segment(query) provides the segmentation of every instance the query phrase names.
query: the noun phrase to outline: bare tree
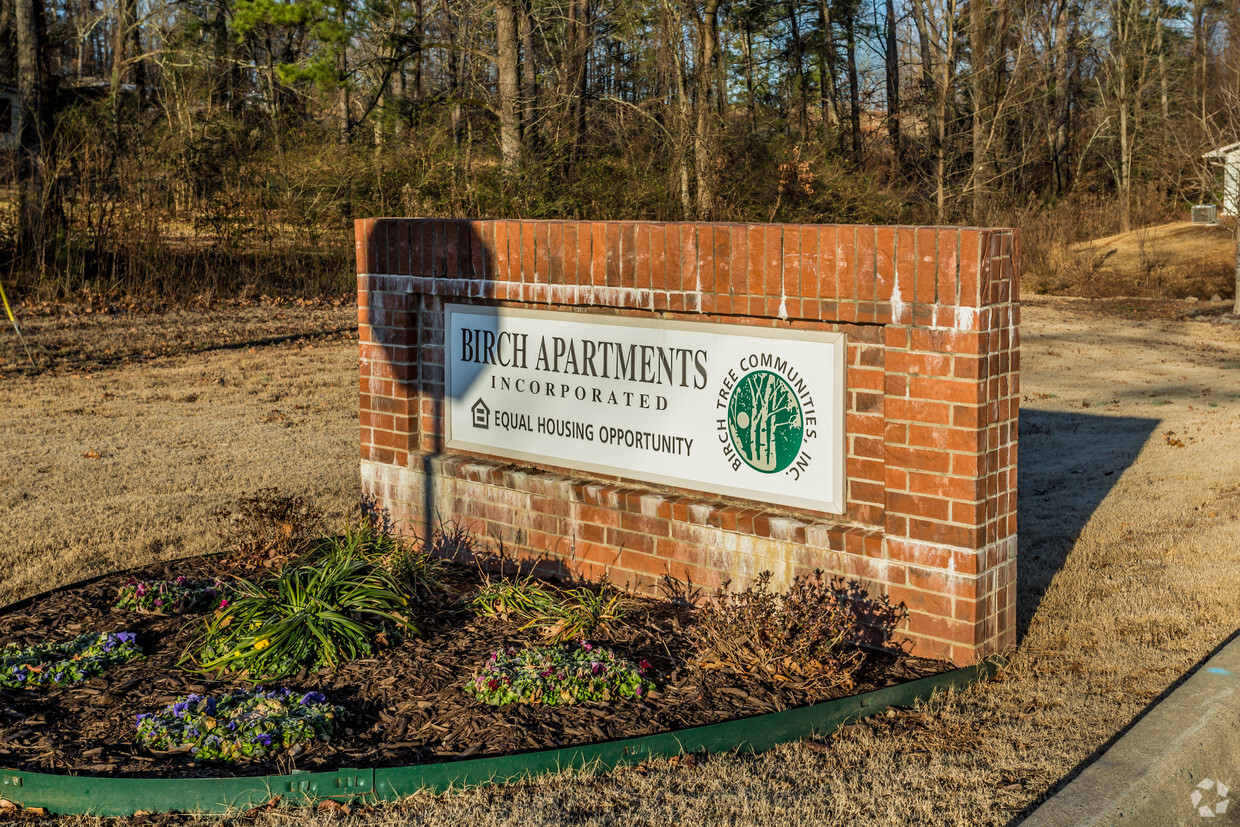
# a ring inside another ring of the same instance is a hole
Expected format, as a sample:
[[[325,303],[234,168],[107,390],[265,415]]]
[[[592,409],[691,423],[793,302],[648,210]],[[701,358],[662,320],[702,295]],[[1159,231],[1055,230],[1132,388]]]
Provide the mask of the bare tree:
[[[958,45],[956,30],[957,20],[957,0],[912,0],[911,7],[918,34],[923,82],[927,91],[928,103],[927,118],[931,158],[936,220],[940,222],[945,221],[947,186],[947,116],[948,102],[953,91],[954,74]]]
[[[518,45],[517,0],[496,0],[496,35],[501,159],[505,171],[513,174],[521,165],[521,126]]]
[[[55,123],[54,90],[49,68],[43,0],[14,0],[14,20],[19,106],[18,176],[19,214],[19,246],[26,255],[37,254],[41,267],[50,236],[59,216],[59,204],[56,196],[54,128]]]

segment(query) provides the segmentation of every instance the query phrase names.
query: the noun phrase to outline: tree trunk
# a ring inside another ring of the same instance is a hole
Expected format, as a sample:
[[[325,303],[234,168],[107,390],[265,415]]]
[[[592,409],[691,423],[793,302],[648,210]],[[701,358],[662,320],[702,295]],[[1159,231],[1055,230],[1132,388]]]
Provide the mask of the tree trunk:
[[[846,39],[846,50],[850,103],[850,116],[852,155],[854,163],[860,167],[862,159],[862,134],[861,130],[858,74],[856,57],[855,10],[852,0],[846,0],[844,20]]]
[[[1207,105],[1207,43],[1208,35],[1206,23],[1206,16],[1212,0],[1192,0],[1192,34],[1193,40],[1192,53],[1194,95],[1202,130],[1208,128]]]
[[[338,108],[339,132],[338,138],[341,145],[348,145],[350,130],[350,95],[347,81],[348,69],[347,43],[341,43],[337,58],[337,66],[339,87],[337,104]],[[342,27],[347,26],[346,9],[345,3],[341,2],[338,6],[338,21]]]
[[[823,38],[823,46],[819,54],[819,68],[821,79],[823,138],[825,144],[829,136],[829,129],[834,129],[840,135],[841,121],[841,104],[838,79],[836,72],[836,49],[829,0],[819,0],[819,25]]]
[[[706,0],[700,25],[701,33],[701,53],[697,73],[696,127],[694,137],[694,163],[696,175],[698,219],[710,220],[714,209],[713,130],[712,116],[713,112],[712,97],[713,76],[711,65],[715,59],[718,34],[718,11],[720,0]]]
[[[125,0],[126,4],[130,7],[126,15],[129,25],[128,34],[133,63],[131,76],[137,94],[140,98],[145,95],[147,82],[146,71],[146,62],[144,58],[141,37],[141,25],[137,18],[137,0]]]
[[[522,0],[519,10],[519,28],[522,50],[522,69],[523,81],[521,93],[523,108],[523,135],[529,146],[537,143],[536,127],[537,99],[538,95],[537,74],[533,28],[531,19],[532,9],[531,0]]]
[[[414,24],[414,48],[412,88],[413,101],[420,103],[423,95],[423,45],[425,25],[423,0],[414,0],[413,4]]]
[[[18,224],[20,252],[25,257],[37,256],[40,262],[59,212],[55,197],[54,183],[48,179],[54,167],[54,122],[53,91],[47,56],[47,44],[42,0],[14,0],[14,18],[20,126],[18,149]]]
[[[800,96],[797,102],[798,112],[797,124],[799,136],[803,139],[808,130],[806,83],[804,69],[802,41],[800,32],[798,0],[789,0],[788,9],[792,48],[792,55],[793,87],[792,94]]]
[[[989,104],[987,100],[985,78],[990,57],[986,27],[986,0],[969,0],[969,33],[971,56],[970,88],[972,100],[972,168],[971,172],[972,206],[972,222],[979,226],[983,224],[991,175],[988,159],[989,153],[987,135]]]
[[[1233,314],[1240,316],[1240,218],[1237,218],[1235,226],[1233,230],[1233,238],[1235,250],[1234,291]]]
[[[585,104],[587,59],[590,46],[588,27],[586,20],[588,12],[588,0],[569,0],[568,15],[568,25],[566,31],[562,74],[564,85],[564,96],[568,102],[564,116],[568,137],[568,151],[566,162],[570,165],[577,160],[585,129]]]
[[[945,218],[946,192],[946,110],[952,79],[952,68],[956,59],[955,21],[956,17],[956,0],[947,0],[941,27],[936,25],[928,18],[925,0],[912,0],[911,7],[918,34],[923,72],[923,81],[930,99],[927,118],[928,134],[931,152],[936,209],[936,221],[942,223]]]
[[[1164,22],[1161,10],[1156,11],[1158,18],[1156,24],[1157,28],[1156,43],[1157,65],[1160,88],[1160,106],[1162,119],[1166,125],[1169,120],[1169,94],[1167,73],[1165,64],[1164,45]]]
[[[741,45],[743,57],[746,89],[746,110],[750,134],[756,131],[755,91],[754,64],[752,50],[752,24],[747,14],[742,23],[743,27]]]
[[[518,30],[516,0],[497,0],[496,11],[496,33],[501,156],[504,170],[511,174],[519,169],[521,161],[521,129]]]
[[[1118,184],[1121,213],[1121,230],[1128,233],[1131,229],[1131,166],[1132,162],[1131,145],[1129,130],[1129,113],[1126,97],[1121,94],[1118,116],[1119,120],[1119,140],[1120,150],[1119,179]]]
[[[1049,142],[1056,195],[1061,195],[1067,192],[1069,185],[1068,139],[1069,135],[1070,77],[1068,62],[1070,30],[1068,23],[1068,0],[1057,0],[1054,13],[1053,30],[1052,64],[1050,68],[1052,88],[1052,128]]]
[[[899,60],[896,33],[896,19],[894,5],[894,0],[886,0],[886,20],[884,56],[888,113],[888,128],[893,157],[892,166],[893,179],[902,167],[900,132]]]
[[[114,110],[118,109],[122,88],[129,76],[129,66],[128,55],[130,40],[129,33],[134,23],[134,16],[136,12],[136,0],[116,0],[115,25],[113,33],[113,49],[110,93]]]

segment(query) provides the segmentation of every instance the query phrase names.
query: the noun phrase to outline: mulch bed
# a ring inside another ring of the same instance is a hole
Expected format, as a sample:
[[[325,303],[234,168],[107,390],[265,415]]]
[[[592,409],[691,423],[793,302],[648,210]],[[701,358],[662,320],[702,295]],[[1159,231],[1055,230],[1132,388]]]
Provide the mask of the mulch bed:
[[[505,621],[482,619],[449,601],[417,617],[425,637],[403,640],[374,657],[276,683],[298,692],[318,690],[349,710],[344,730],[327,743],[312,743],[296,759],[230,764],[195,760],[186,753],[157,753],[134,745],[136,715],[156,711],[182,695],[251,687],[239,680],[214,681],[178,668],[177,662],[192,636],[196,618],[137,614],[113,610],[117,589],[130,579],[203,578],[223,573],[220,559],[208,557],[156,565],[51,594],[21,609],[0,614],[0,644],[63,640],[87,632],[134,631],[146,655],[77,686],[0,691],[0,767],[30,771],[137,777],[194,777],[284,774],[294,769],[323,772],[345,766],[398,766],[568,746],[651,734],[777,711],[896,684],[945,671],[952,665],[893,653],[869,652],[852,689],[816,691],[795,680],[764,680],[728,672],[685,667],[691,610],[666,601],[639,598],[622,637],[599,641],[634,660],[648,659],[660,688],[639,701],[563,707],[532,706],[486,707],[461,689],[493,650],[537,642],[537,636]],[[465,567],[452,567],[448,582],[457,598],[478,588],[478,574]]]

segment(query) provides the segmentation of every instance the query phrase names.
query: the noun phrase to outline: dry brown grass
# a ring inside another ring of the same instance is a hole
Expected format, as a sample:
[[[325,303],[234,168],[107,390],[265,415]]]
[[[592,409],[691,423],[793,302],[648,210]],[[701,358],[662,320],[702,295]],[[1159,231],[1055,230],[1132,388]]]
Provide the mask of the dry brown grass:
[[[1194,297],[1206,301],[1216,294],[1228,299],[1234,291],[1235,248],[1230,228],[1220,225],[1197,225],[1182,221],[1150,226],[1073,245],[1059,252],[1067,269],[1076,268],[1078,275],[1071,292],[1089,296],[1162,296],[1172,298]]]
[[[844,731],[822,742],[789,744],[762,756],[714,756],[705,765],[660,761],[595,777],[561,776],[447,796],[423,795],[349,816],[279,809],[239,820],[248,824],[622,825],[713,824],[1005,824],[1042,797],[1125,725],[1153,698],[1236,628],[1235,596],[1240,585],[1240,332],[1199,322],[1128,319],[1097,315],[1091,303],[1042,300],[1024,307],[1020,541],[1021,644],[997,681]],[[332,514],[352,508],[359,490],[356,447],[356,349],[351,343],[315,342],[172,357],[80,376],[10,376],[0,385],[1,561],[6,567],[1,592],[10,599],[106,570],[212,549],[209,513],[220,503],[271,484],[304,495]]]

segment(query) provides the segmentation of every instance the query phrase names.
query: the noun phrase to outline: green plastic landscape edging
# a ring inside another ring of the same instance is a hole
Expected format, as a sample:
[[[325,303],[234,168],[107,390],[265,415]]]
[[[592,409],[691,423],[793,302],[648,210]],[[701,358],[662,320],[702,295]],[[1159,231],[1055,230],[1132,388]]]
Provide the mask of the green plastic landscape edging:
[[[732,751],[757,752],[814,734],[827,734],[840,726],[895,706],[910,706],[943,689],[961,687],[992,674],[994,665],[984,663],[857,695],[788,710],[660,734],[574,747],[403,767],[375,769],[342,769],[338,771],[244,778],[158,779],[70,776],[0,769],[0,797],[27,808],[43,808],[52,813],[124,816],[140,812],[219,812],[257,807],[278,796],[294,803],[308,804],[321,799],[378,801],[391,800],[423,790],[438,792],[491,783],[509,783],[534,775],[570,769],[602,771],[652,758],[702,751],[717,752]]]

